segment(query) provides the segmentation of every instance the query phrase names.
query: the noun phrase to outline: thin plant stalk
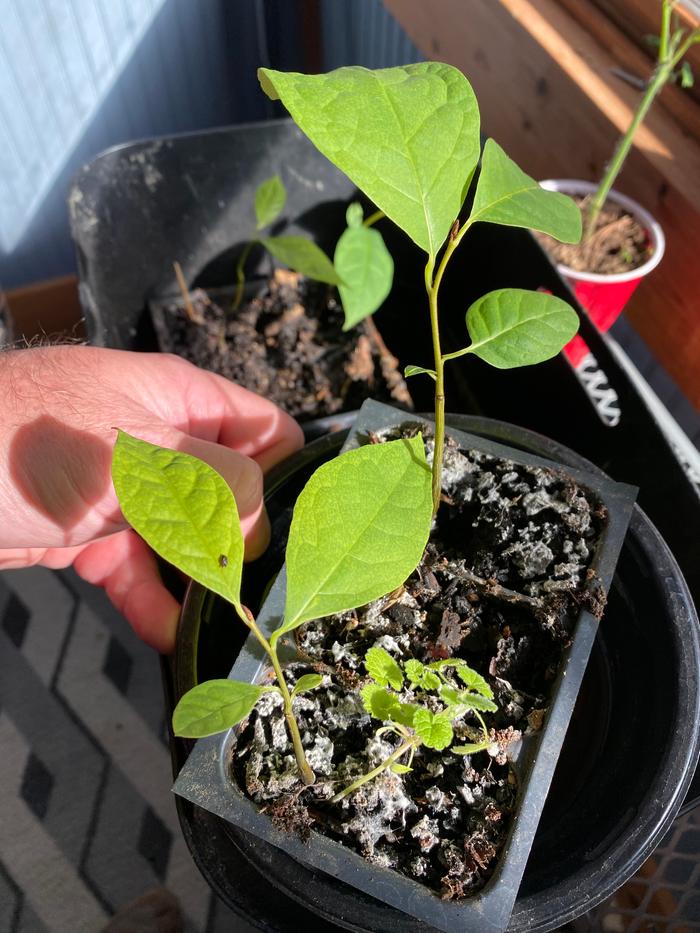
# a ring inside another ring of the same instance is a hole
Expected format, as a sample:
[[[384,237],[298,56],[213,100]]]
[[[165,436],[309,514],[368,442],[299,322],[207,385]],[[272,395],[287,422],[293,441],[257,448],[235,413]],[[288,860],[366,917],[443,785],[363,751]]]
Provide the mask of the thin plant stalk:
[[[347,787],[330,799],[330,803],[337,803],[354,792],[362,786],[381,774],[402,757],[407,752],[421,744],[420,739],[416,736],[412,736],[405,741],[390,755],[376,767],[371,771],[362,775]]]
[[[197,315],[194,310],[181,266],[179,262],[175,261],[173,265],[179,289],[180,289],[186,314],[189,320],[194,323],[201,323]]]
[[[636,133],[645,118],[657,95],[674,75],[675,70],[693,44],[700,40],[700,28],[696,28],[686,35],[679,30],[672,33],[672,17],[674,0],[663,0],[662,17],[656,67],[636,110],[630,125],[618,144],[598,188],[593,197],[587,210],[584,234],[584,240],[588,239],[595,230],[599,215],[630,151]]]
[[[437,515],[440,503],[442,484],[442,466],[444,447],[445,421],[444,419],[445,409],[444,364],[453,354],[442,354],[440,338],[438,310],[438,298],[441,282],[446,268],[452,255],[471,224],[466,222],[460,230],[457,220],[451,231],[446,247],[436,271],[434,257],[430,257],[425,269],[425,287],[428,294],[435,372],[435,432],[432,476],[433,515]]]
[[[271,645],[260,630],[252,615],[245,607],[236,606],[236,610],[240,618],[254,635],[263,649],[270,659],[273,667],[284,706],[284,715],[292,741],[297,762],[304,784],[309,785],[314,784],[315,776],[306,759],[298,726],[293,711],[292,699],[276,651],[276,647]]]
[[[246,245],[242,252],[236,267],[236,289],[230,311],[234,312],[238,309],[242,301],[245,282],[245,265],[255,241],[249,241]]]
[[[431,256],[425,270],[425,282],[428,295],[435,370],[435,429],[432,471],[432,485],[433,515],[437,514],[440,503],[442,484],[442,467],[444,444],[444,411],[445,407],[444,364],[441,349],[438,314],[438,297],[439,281],[436,285],[433,279],[434,261]]]

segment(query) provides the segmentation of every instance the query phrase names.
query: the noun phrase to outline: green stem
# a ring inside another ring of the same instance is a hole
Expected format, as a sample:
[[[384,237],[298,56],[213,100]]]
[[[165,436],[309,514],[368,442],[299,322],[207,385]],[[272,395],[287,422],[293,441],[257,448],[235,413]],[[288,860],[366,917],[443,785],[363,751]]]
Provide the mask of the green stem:
[[[667,0],[663,0],[661,26],[658,51],[658,60],[661,61],[665,60],[668,54],[668,48],[672,15],[672,3]]]
[[[443,357],[441,350],[438,313],[438,295],[444,272],[451,257],[470,225],[468,221],[461,229],[451,232],[447,245],[435,273],[435,257],[431,255],[425,269],[425,286],[428,295],[435,370],[435,443],[432,470],[432,482],[433,514],[436,515],[440,504],[442,465],[444,446],[444,413],[445,407],[444,362],[449,356]]]
[[[244,607],[237,604],[236,609],[239,616],[254,635],[270,659],[274,670],[283,701],[285,718],[292,741],[297,762],[303,782],[307,785],[314,784],[315,776],[306,759],[298,726],[293,711],[292,699],[276,651],[276,645],[271,645],[259,629],[251,613]]]
[[[442,358],[443,362],[458,358],[472,352],[473,347],[472,345],[450,353],[444,354]]]
[[[236,268],[236,282],[237,280],[236,290],[230,311],[235,312],[239,307],[243,297],[243,292],[245,284],[245,278],[244,269],[247,260],[255,241],[251,240],[246,245],[239,258]]]
[[[473,709],[472,712],[474,712],[480,723],[484,737],[484,747],[486,748],[491,744],[490,740],[489,733],[484,720],[482,716],[477,709]]]
[[[598,188],[593,197],[587,210],[584,237],[584,241],[593,234],[601,210],[622,168],[631,148],[636,132],[646,116],[656,97],[672,76],[675,69],[691,46],[700,36],[700,30],[694,29],[677,48],[671,40],[670,35],[673,4],[668,0],[664,0],[657,63],[656,68],[649,82],[628,129],[620,140]]]
[[[291,736],[295,754],[303,782],[307,785],[314,784],[315,776],[306,759],[297,723],[293,711],[292,700],[274,647],[271,647],[268,653],[274,669],[283,698],[285,719]]]
[[[648,112],[655,98],[668,79],[670,66],[664,66],[655,73],[634,115],[632,122],[618,144],[601,182],[588,207],[584,236],[584,240],[588,239],[595,230],[599,214],[622,168],[631,148],[635,134]]]
[[[438,313],[438,295],[439,283],[433,281],[434,260],[431,256],[426,266],[425,273],[425,282],[428,295],[435,370],[435,427],[434,448],[432,470],[432,487],[433,515],[437,514],[440,505],[441,489],[442,465],[444,445],[444,418],[445,400],[444,377],[444,365],[441,352]]]
[[[330,799],[330,803],[337,803],[371,780],[378,776],[386,770],[408,751],[415,748],[420,744],[420,740],[417,736],[413,736],[408,740],[401,744],[396,750],[375,768],[371,771],[363,775],[343,790]]]
[[[381,210],[377,210],[363,221],[363,226],[368,228],[372,226],[377,222],[385,217],[385,213]]]

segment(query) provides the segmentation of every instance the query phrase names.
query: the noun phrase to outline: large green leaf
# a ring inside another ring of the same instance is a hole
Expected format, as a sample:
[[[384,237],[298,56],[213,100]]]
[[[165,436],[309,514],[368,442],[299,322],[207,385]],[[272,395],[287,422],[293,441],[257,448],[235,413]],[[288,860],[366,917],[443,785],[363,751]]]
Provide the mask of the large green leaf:
[[[240,591],[244,546],[236,503],[231,489],[222,477],[208,465],[190,455],[156,446],[119,431],[112,462],[112,478],[122,512],[127,521],[158,554],[186,574],[236,605],[240,604]]]
[[[493,139],[488,139],[485,144],[478,182],[469,222],[484,221],[505,225],[535,229],[566,243],[578,243],[582,232],[581,211],[572,199],[560,193],[545,190],[534,180],[524,173]]]
[[[374,312],[381,306],[391,290],[394,267],[392,258],[379,231],[362,226],[347,227],[337,242],[334,257],[334,266],[343,283],[338,287],[345,317],[343,330],[349,329]]]
[[[341,279],[330,260],[322,250],[313,242],[303,237],[295,236],[279,236],[275,237],[264,237],[259,240],[278,260],[297,272],[312,279],[333,285],[341,285]]]
[[[372,71],[359,67],[348,67],[320,75],[287,74],[262,68],[258,73],[264,91],[273,99],[280,99],[305,135],[425,252],[434,256],[445,240],[461,208],[479,156],[479,113],[475,95],[463,74],[450,65],[430,62]]]
[[[467,313],[467,326],[472,342],[468,350],[495,367],[503,369],[539,363],[556,355],[578,330],[579,319],[575,312],[566,302],[549,294],[519,289],[501,289],[489,293],[472,304]]]
[[[247,717],[254,707],[260,696],[270,688],[247,683],[224,679],[214,679],[195,686],[182,697],[174,710],[172,723],[175,735],[190,738],[200,738],[227,730]]]
[[[272,223],[279,215],[283,209],[286,202],[287,193],[283,183],[277,174],[261,183],[258,187],[255,194],[255,208],[257,224],[256,229],[260,230]]]
[[[284,622],[274,637],[293,629],[306,621],[358,607],[391,591],[403,583],[419,562],[427,541],[432,517],[431,474],[426,462],[422,439],[419,435],[411,439],[369,445],[350,451],[321,466],[313,475],[300,495],[295,506],[286,553],[287,589]]]

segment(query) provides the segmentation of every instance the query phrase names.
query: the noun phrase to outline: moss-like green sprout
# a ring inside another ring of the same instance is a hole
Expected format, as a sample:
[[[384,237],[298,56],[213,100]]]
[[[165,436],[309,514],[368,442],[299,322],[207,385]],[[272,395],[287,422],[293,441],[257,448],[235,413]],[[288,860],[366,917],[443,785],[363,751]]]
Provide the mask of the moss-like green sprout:
[[[385,723],[376,733],[377,737],[392,732],[400,741],[395,750],[375,768],[358,778],[330,800],[335,803],[352,794],[364,784],[390,769],[397,773],[410,772],[415,751],[422,746],[438,750],[448,749],[457,754],[473,754],[488,749],[492,742],[481,712],[496,712],[497,708],[492,691],[485,679],[459,658],[450,658],[424,664],[413,658],[401,665],[384,649],[376,646],[366,651],[365,666],[372,681],[361,690],[364,707],[371,716]],[[454,745],[454,723],[468,715],[474,716],[478,724],[476,739],[466,744]],[[403,702],[399,696],[407,683],[419,702]],[[433,698],[430,708],[425,702]]]

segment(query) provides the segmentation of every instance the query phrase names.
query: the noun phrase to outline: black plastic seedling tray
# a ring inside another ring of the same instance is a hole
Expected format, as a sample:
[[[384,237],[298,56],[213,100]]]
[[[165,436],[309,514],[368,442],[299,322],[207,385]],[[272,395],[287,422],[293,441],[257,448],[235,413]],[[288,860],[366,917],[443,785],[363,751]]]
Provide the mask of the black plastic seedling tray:
[[[589,611],[582,609],[576,624],[574,636],[555,684],[545,724],[540,733],[525,740],[513,764],[519,783],[519,806],[499,865],[485,888],[473,897],[457,902],[444,901],[417,882],[398,873],[372,865],[345,846],[314,832],[308,842],[275,828],[269,818],[242,792],[230,775],[231,752],[236,740],[236,730],[198,741],[174,786],[174,792],[284,850],[293,858],[320,869],[442,931],[503,931],[507,926],[599,624]],[[591,564],[601,585],[608,591],[627,529],[636,494],[635,488],[574,469],[558,467],[594,494],[609,512]],[[342,450],[358,446],[370,431],[378,431],[417,419],[375,402],[365,403]],[[536,467],[557,468],[554,463],[460,431],[449,430],[459,446]],[[252,634],[246,641],[230,674],[233,679],[261,683],[267,673],[266,659]],[[267,634],[277,626],[284,610],[285,578],[281,572],[258,616],[259,627]]]

